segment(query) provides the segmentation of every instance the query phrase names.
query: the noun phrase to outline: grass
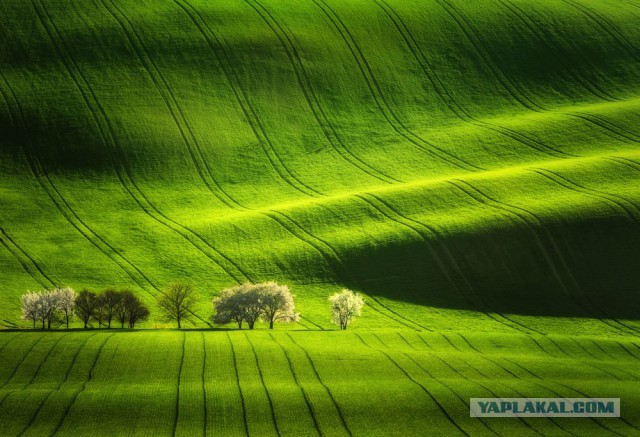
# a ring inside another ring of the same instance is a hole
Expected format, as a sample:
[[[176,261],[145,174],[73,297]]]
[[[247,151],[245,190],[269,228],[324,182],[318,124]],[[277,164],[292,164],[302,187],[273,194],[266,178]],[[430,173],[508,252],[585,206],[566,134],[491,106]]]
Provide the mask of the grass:
[[[419,333],[408,331],[351,332],[259,331],[250,332],[198,331],[62,333],[7,333],[3,335],[1,387],[3,435],[39,435],[57,432],[91,436],[103,429],[122,434],[195,435],[216,431],[229,435],[256,434],[319,435],[427,433],[484,435],[497,433],[501,435],[558,434],[566,430],[586,436],[596,433],[617,433],[628,435],[637,432],[638,375],[636,370],[640,349],[632,340],[615,341],[597,337],[541,336],[477,334],[473,332]],[[476,419],[468,417],[468,397],[522,397],[533,397],[623,397],[623,419]]]
[[[640,297],[640,183],[639,4],[635,1],[531,0],[348,0],[227,0],[214,3],[198,0],[68,0],[64,2],[4,0],[0,6],[0,272],[0,327],[10,330],[30,327],[19,319],[21,293],[58,286],[132,289],[153,311],[144,328],[163,328],[154,299],[171,280],[191,280],[201,297],[192,328],[209,328],[211,300],[221,289],[242,282],[276,280],[293,288],[301,324],[266,332],[129,332],[1,333],[0,423],[4,434],[95,433],[96,422],[113,427],[115,433],[206,434],[218,429],[224,434],[392,434],[396,433],[543,434],[610,432],[626,435],[637,432],[636,394]],[[623,398],[623,420],[471,420],[466,405],[470,396],[577,396],[583,394]],[[345,286],[365,295],[367,304],[352,333],[318,332],[331,329],[327,297]]]

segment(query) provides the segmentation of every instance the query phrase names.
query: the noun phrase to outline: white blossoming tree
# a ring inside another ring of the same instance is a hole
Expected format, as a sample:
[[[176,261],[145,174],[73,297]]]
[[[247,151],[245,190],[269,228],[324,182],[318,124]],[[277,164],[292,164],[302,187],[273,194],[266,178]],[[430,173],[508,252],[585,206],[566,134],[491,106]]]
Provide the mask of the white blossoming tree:
[[[67,288],[59,288],[53,291],[57,296],[57,310],[62,314],[67,330],[69,327],[69,322],[72,317],[73,319],[75,304],[76,296],[76,292],[71,288],[65,287]]]
[[[280,285],[275,282],[268,282],[261,284],[256,284],[260,300],[260,304],[262,311],[261,317],[265,322],[269,323],[269,328],[273,329],[274,323],[278,322],[285,323],[299,321],[299,313],[295,313],[294,297],[286,285]]]
[[[344,289],[340,292],[336,293],[329,297],[332,307],[332,322],[337,325],[339,325],[341,330],[346,330],[349,323],[356,317],[361,315],[361,311],[364,304],[364,299],[358,294],[348,289]]]
[[[21,296],[22,315],[22,319],[32,321],[34,330],[36,327],[36,322],[40,320],[40,293],[39,293],[29,291]]]

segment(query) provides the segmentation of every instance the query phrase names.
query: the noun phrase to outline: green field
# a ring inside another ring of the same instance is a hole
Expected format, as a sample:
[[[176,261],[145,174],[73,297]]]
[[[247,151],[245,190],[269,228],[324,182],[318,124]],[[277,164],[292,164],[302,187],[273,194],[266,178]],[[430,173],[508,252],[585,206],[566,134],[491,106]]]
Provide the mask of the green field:
[[[640,433],[640,263],[640,2],[636,0],[218,0],[1,0],[0,11],[0,328],[15,331],[31,327],[20,319],[20,294],[60,286],[98,291],[108,287],[133,289],[150,307],[152,316],[140,332],[0,333],[0,434],[96,434],[96,426],[108,426],[116,434],[226,433],[233,434],[536,434]],[[212,298],[226,286],[274,280],[292,287],[301,323],[266,332],[211,331]],[[622,397],[622,419],[481,420],[469,418],[469,397]],[[201,302],[188,332],[150,330],[172,326],[160,319],[154,300],[168,282],[191,281]],[[346,333],[333,332],[327,296],[346,287],[365,295],[365,311]]]
[[[561,336],[529,337],[512,333],[499,337],[473,333],[391,331],[354,333],[289,331],[263,332],[212,331],[109,333],[102,331],[95,333],[28,333],[3,335],[0,410],[3,435],[97,435],[109,430],[112,435],[146,434],[161,435],[246,435],[497,435],[635,435],[639,432],[637,408],[623,420],[578,418],[478,419],[469,417],[468,397],[583,397],[587,394],[624,398],[623,408],[640,402],[638,363],[640,348],[631,342]]]

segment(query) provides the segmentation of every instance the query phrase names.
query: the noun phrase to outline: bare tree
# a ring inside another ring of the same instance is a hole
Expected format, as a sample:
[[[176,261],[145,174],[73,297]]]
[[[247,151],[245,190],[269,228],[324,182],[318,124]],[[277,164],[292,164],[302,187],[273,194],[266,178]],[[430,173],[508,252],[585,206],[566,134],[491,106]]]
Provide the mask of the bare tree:
[[[346,330],[348,325],[355,316],[360,316],[362,308],[364,304],[364,299],[359,294],[347,289],[343,289],[340,293],[336,293],[328,298],[332,305],[332,322],[340,326],[340,330]]]
[[[76,315],[80,318],[84,325],[84,329],[86,329],[90,320],[95,315],[98,302],[96,294],[88,290],[84,289],[77,294],[75,301],[75,306],[74,310]]]
[[[257,292],[259,296],[260,304],[262,311],[261,315],[264,320],[269,323],[269,328],[273,330],[274,322],[294,322],[299,320],[299,314],[295,312],[294,298],[289,289],[286,285],[280,285],[274,282],[268,282],[261,284],[256,284]]]
[[[117,319],[120,323],[122,328],[124,328],[125,324],[128,320],[128,308],[133,302],[137,300],[136,296],[129,290],[123,290],[119,292],[119,300],[116,306],[115,311],[115,315]]]
[[[21,296],[22,316],[22,320],[28,320],[32,321],[34,330],[36,327],[36,323],[40,318],[40,294],[35,292],[31,292],[29,291]]]
[[[134,296],[135,300],[128,302],[127,307],[127,315],[129,326],[132,329],[136,327],[136,323],[147,320],[150,313],[149,309],[141,302]]]
[[[120,292],[112,289],[107,289],[102,293],[104,313],[104,317],[106,321],[108,328],[111,328],[111,323],[113,319],[116,315],[117,310],[121,300]]]
[[[74,311],[76,294],[74,290],[68,287],[66,288],[59,288],[53,291],[57,296],[57,300],[58,310],[62,314],[67,330],[69,327],[69,320],[73,317]]]
[[[163,315],[167,321],[176,321],[179,329],[181,329],[183,320],[189,320],[196,302],[192,285],[181,283],[172,283],[167,286],[164,293],[157,297],[157,304]]]
[[[98,294],[96,297],[95,305],[93,313],[93,317],[96,321],[98,325],[98,328],[101,328],[105,319],[106,315],[106,303],[105,298],[103,294]]]

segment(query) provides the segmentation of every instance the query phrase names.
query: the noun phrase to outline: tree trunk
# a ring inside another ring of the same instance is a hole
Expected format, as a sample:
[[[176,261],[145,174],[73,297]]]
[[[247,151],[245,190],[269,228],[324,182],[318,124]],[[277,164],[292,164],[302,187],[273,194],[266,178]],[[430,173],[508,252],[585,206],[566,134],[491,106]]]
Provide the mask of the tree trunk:
[[[42,322],[42,328],[44,331],[45,327],[45,320],[43,317]]]
[[[33,328],[35,331],[36,327],[36,321],[37,320],[33,319]]]
[[[237,321],[238,327],[240,329],[242,329],[242,321],[241,319],[238,323]]]
[[[181,319],[179,318],[177,318],[178,329],[181,329]]]
[[[88,329],[87,328],[88,319],[85,319],[84,322],[84,329]]]
[[[274,321],[272,319],[270,322],[269,328],[272,329],[273,329],[274,325]]]
[[[69,316],[70,315],[66,314],[66,329],[69,329]]]

